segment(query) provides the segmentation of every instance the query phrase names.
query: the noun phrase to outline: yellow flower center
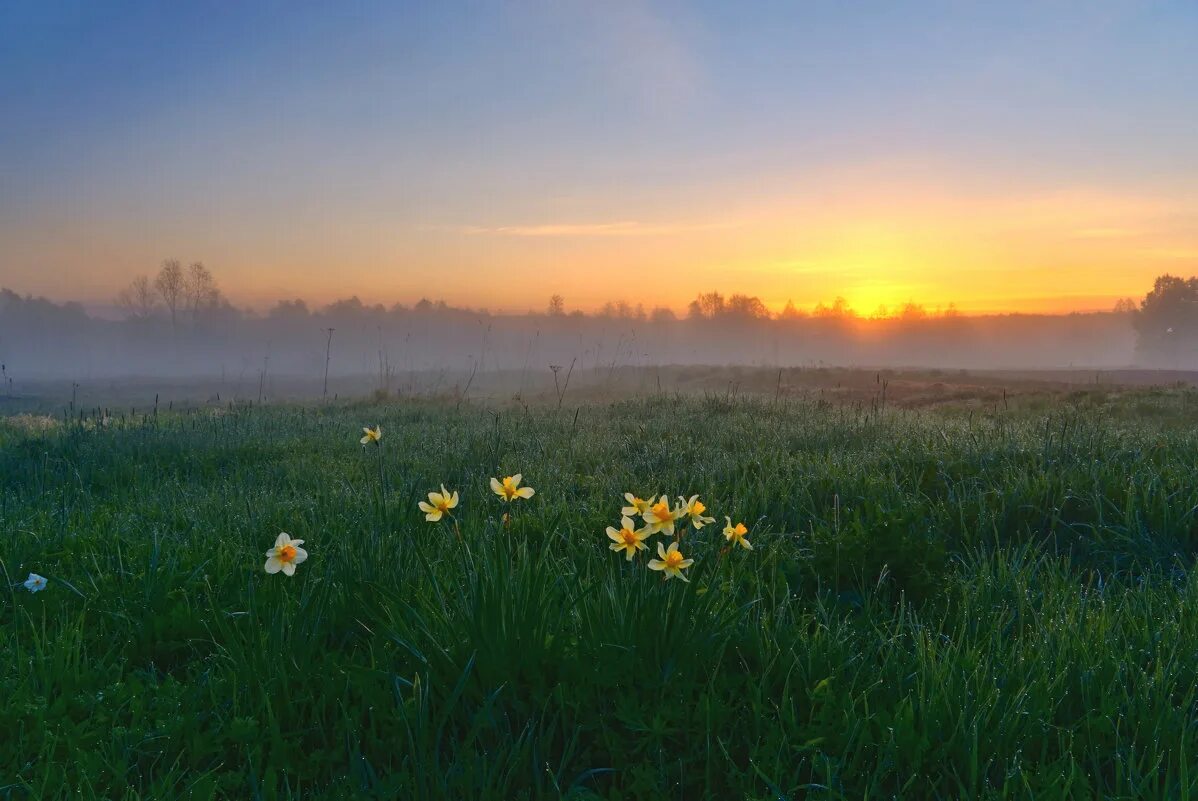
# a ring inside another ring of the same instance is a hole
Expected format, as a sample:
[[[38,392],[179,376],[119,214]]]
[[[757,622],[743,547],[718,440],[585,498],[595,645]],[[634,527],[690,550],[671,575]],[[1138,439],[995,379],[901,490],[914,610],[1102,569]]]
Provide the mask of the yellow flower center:
[[[502,491],[506,499],[510,500],[516,496],[518,489],[513,483],[511,476],[503,479]]]
[[[652,512],[657,519],[662,522],[668,522],[673,520],[673,514],[667,502],[660,502],[652,508]]]
[[[705,505],[700,501],[696,501],[693,505],[692,510],[692,514],[701,515],[706,509]]]
[[[288,563],[294,561],[298,552],[296,546],[289,544],[277,548],[277,557],[281,562]]]
[[[666,553],[664,561],[667,567],[673,569],[677,569],[680,564],[684,559],[683,555],[678,551],[672,551]]]
[[[628,529],[622,529],[620,533],[624,544],[634,546],[638,543],[638,539],[633,531]]]

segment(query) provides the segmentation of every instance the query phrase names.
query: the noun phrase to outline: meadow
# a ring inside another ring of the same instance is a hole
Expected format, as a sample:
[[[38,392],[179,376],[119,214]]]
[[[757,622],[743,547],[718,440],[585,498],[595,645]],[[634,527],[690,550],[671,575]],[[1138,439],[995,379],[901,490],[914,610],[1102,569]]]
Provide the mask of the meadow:
[[[612,799],[1186,799],[1198,796],[1198,469],[1198,394],[1175,388],[1073,393],[1025,401],[909,408],[762,395],[658,394],[615,402],[484,405],[460,399],[254,406],[235,404],[109,418],[19,417],[0,423],[0,799],[211,799],[215,798]],[[655,533],[631,561],[608,548],[627,494],[701,497],[716,522],[680,535],[688,581],[666,579],[647,564],[672,537]],[[279,532],[301,539],[308,556],[290,576],[263,570]],[[431,523],[416,505],[443,484],[461,495],[453,514]],[[504,503],[489,481],[519,473],[536,495]],[[745,524],[752,551],[727,542],[724,519]],[[382,439],[361,445],[362,427],[378,425]],[[38,593],[23,586],[29,572],[48,580]]]

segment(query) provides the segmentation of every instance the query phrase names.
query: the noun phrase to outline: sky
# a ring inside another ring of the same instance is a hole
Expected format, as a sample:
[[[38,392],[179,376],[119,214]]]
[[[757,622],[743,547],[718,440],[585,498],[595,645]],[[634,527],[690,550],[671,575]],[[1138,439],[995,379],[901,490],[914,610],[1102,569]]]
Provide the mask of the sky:
[[[0,284],[18,291],[103,305],[138,274],[153,273],[164,258],[205,262],[236,305],[264,308],[283,296],[321,303],[351,295],[387,305],[427,298],[496,311],[542,310],[553,293],[585,311],[615,299],[682,310],[700,290],[756,294],[772,309],[845,299],[863,314],[911,301],[974,312],[1108,310],[1118,298],[1143,296],[1157,274],[1198,272],[1198,3],[1118,0],[1006,2],[511,2],[431,3],[27,2],[0,2]]]

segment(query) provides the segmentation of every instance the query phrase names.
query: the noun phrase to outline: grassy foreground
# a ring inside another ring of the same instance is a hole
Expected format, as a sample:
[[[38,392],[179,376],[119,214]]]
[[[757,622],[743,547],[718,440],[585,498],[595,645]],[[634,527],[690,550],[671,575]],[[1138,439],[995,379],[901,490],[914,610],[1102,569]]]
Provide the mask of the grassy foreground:
[[[1187,393],[1142,391],[1040,410],[867,412],[821,404],[662,397],[605,406],[492,410],[431,403],[206,411],[103,426],[0,424],[0,798],[837,799],[892,798],[1198,798],[1198,520],[1198,406]],[[701,495],[719,522],[684,537],[689,585],[610,552],[603,528],[618,523],[623,492]],[[303,539],[310,556],[293,577],[264,574],[265,553],[281,530]],[[415,504],[442,483],[461,492],[458,525],[426,523]],[[487,480],[519,471],[538,494],[515,505],[509,527]],[[724,552],[723,516],[747,523],[755,550]],[[382,425],[382,448],[359,446],[362,425]],[[36,595],[20,585],[31,570],[50,579]]]

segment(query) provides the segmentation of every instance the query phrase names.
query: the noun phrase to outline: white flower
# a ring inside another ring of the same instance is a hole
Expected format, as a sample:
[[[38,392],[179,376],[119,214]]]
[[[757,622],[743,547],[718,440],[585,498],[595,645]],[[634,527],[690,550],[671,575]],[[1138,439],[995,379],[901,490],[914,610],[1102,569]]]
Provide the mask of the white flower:
[[[267,560],[265,564],[265,570],[269,575],[281,572],[288,576],[294,575],[297,565],[305,561],[308,555],[306,551],[298,546],[303,544],[304,540],[297,539],[293,540],[287,533],[280,533],[273,548],[266,552]]]

